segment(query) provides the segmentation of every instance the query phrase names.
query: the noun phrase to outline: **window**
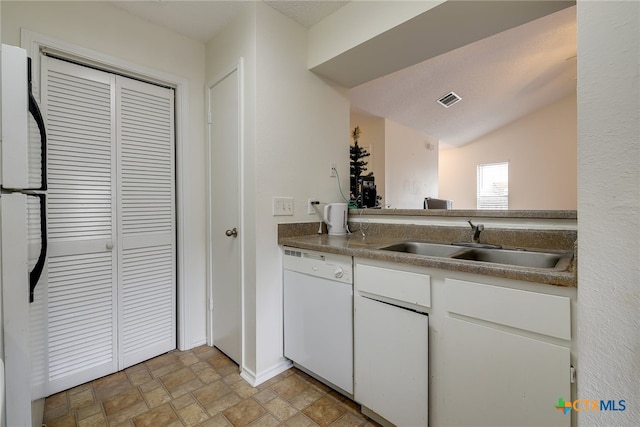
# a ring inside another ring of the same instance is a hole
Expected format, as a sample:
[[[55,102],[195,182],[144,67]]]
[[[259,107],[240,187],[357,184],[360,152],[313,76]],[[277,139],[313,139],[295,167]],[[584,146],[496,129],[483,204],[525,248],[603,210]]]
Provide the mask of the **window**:
[[[508,162],[501,162],[503,163],[481,164],[477,166],[477,209],[508,209]]]

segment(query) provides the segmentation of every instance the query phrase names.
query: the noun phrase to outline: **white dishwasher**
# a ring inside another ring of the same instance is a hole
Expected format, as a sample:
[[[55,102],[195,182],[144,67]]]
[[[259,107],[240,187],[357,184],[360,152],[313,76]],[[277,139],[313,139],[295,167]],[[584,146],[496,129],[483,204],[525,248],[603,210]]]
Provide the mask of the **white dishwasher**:
[[[285,247],[283,260],[284,274],[284,355],[294,362],[296,366],[320,380],[350,396],[353,396],[353,270],[351,257]]]

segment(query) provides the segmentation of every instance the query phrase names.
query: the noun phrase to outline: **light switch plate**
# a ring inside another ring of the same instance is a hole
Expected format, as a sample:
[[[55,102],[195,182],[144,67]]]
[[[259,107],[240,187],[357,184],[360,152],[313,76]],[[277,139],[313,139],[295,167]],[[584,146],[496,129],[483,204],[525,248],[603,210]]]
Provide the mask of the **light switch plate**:
[[[293,197],[273,197],[273,216],[293,216]]]

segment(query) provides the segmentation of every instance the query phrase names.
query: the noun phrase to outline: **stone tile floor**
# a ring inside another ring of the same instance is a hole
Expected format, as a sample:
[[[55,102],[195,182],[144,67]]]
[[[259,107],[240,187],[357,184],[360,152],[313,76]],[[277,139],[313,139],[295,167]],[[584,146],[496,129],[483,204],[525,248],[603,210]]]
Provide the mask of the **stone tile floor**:
[[[44,424],[48,427],[87,426],[123,426],[132,427],[155,426],[286,426],[290,427],[339,426],[379,426],[361,413],[357,404],[295,368],[290,369],[254,388],[240,377],[237,365],[216,348],[201,346],[189,351],[173,351],[113,374],[48,397],[45,402]]]

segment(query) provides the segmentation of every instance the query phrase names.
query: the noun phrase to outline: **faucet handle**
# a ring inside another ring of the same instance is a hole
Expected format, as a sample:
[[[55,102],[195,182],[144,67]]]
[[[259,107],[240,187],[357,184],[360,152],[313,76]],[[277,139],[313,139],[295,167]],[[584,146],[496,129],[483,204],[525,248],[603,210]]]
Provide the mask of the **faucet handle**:
[[[476,230],[483,231],[484,229],[484,225],[482,224],[474,225],[471,220],[468,220],[468,222],[473,230],[476,231]]]
[[[483,224],[479,224],[475,225],[470,221],[472,220],[467,220],[470,225],[473,231],[473,235],[472,239],[474,243],[478,243],[479,241],[480,233],[484,230],[484,226]]]

